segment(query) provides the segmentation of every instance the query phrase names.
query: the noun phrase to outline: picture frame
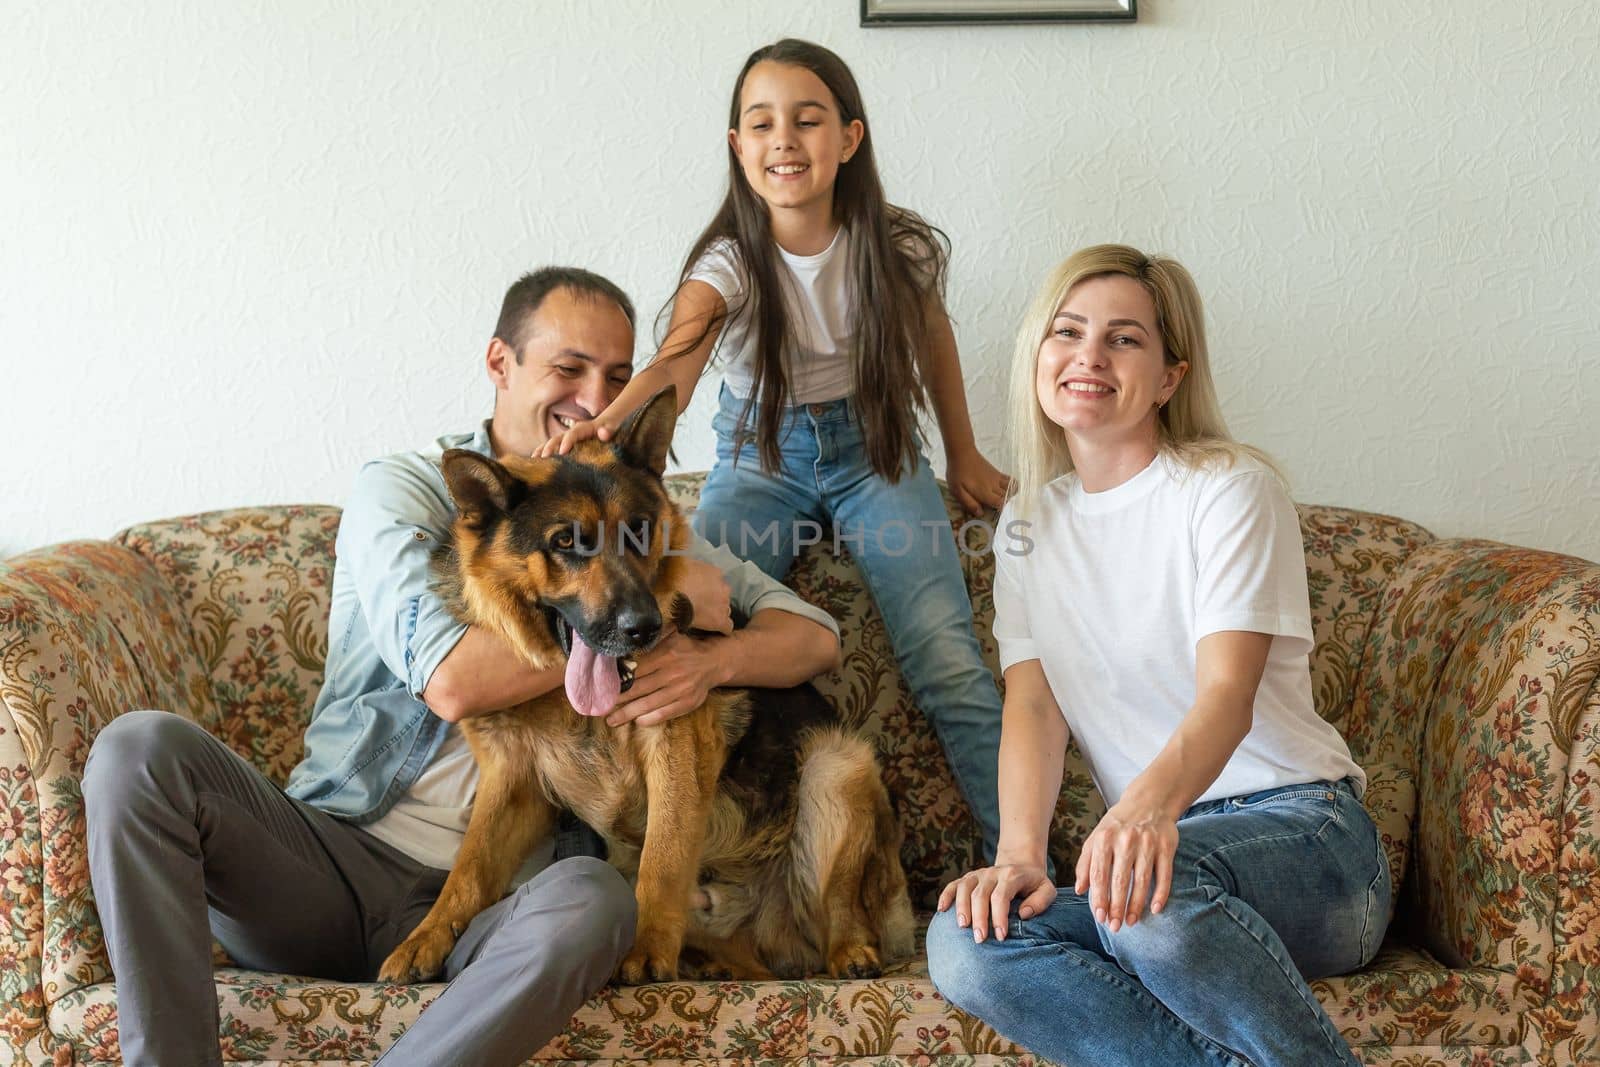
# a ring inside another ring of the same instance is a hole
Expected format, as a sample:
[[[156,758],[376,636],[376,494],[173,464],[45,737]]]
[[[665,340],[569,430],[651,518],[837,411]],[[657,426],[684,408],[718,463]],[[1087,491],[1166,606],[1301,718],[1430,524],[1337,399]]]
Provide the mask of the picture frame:
[[[861,0],[861,26],[867,27],[985,23],[1036,23],[1086,21],[1102,22],[1135,21],[1137,0]]]

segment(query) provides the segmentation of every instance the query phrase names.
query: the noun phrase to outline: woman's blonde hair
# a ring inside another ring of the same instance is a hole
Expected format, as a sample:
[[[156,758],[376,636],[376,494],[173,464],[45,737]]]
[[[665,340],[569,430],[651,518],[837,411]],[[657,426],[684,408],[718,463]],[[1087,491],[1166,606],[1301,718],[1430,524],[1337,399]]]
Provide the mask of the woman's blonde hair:
[[[1071,255],[1052,272],[1026,312],[1015,343],[1011,380],[1012,492],[1024,514],[1035,506],[1044,485],[1074,469],[1063,430],[1046,417],[1037,397],[1035,382],[1038,354],[1059,309],[1074,286],[1089,278],[1121,274],[1142,283],[1154,301],[1166,364],[1188,361],[1188,371],[1158,415],[1158,450],[1188,467],[1199,468],[1215,461],[1229,466],[1242,455],[1258,460],[1282,480],[1282,473],[1272,459],[1259,449],[1233,441],[1222,415],[1211,376],[1201,300],[1191,274],[1173,258],[1149,256],[1127,245],[1105,244],[1087,247]]]

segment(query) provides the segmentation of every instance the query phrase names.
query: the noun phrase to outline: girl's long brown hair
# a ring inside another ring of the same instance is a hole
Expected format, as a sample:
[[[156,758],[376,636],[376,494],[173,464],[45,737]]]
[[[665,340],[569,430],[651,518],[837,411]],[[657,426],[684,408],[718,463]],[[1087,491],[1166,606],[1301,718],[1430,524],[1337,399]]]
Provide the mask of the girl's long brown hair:
[[[856,411],[873,471],[892,482],[915,468],[919,450],[918,419],[928,408],[928,392],[919,364],[928,346],[927,316],[930,300],[941,311],[949,244],[944,234],[911,211],[887,203],[875,165],[870,130],[858,86],[847,65],[828,48],[798,39],[785,39],[752,52],[739,73],[730,104],[729,129],[738,129],[742,88],[749,71],[761,61],[801,66],[815,74],[833,94],[843,125],[858,119],[864,124],[861,142],[849,160],[840,165],[834,188],[834,215],[850,232],[850,295],[854,318],[852,372]],[[717,214],[693,244],[680,274],[680,287],[710,246],[723,239],[731,243],[747,280],[743,298],[696,338],[675,346],[664,358],[696,349],[710,330],[729,320],[745,316],[756,338],[752,394],[740,416],[737,433],[744,430],[755,407],[758,453],[763,470],[774,471],[781,465],[777,427],[789,402],[790,384],[782,362],[785,351],[796,351],[795,329],[785,312],[780,285],[779,260],[770,231],[768,207],[748,186],[732,145],[728,146],[729,188]]]

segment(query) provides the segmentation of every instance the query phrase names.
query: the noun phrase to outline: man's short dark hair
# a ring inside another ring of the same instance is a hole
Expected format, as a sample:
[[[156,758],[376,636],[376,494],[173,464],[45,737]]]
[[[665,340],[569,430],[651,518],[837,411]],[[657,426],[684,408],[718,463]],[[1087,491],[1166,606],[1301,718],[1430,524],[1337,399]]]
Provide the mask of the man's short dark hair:
[[[581,268],[552,266],[538,269],[521,277],[506,293],[494,335],[512,348],[518,363],[523,359],[522,347],[533,315],[552,291],[564,288],[589,298],[610,300],[619,306],[632,327],[635,323],[635,312],[632,303],[620,287],[602,276]]]

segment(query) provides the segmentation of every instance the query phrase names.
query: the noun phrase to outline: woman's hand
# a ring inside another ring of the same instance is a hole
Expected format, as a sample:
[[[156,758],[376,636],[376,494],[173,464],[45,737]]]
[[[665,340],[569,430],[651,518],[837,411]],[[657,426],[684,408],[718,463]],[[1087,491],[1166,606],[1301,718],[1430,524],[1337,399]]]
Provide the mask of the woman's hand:
[[[989,463],[977,449],[973,447],[947,457],[946,481],[957,501],[967,513],[975,515],[980,514],[986,509],[997,509],[1003,505],[1010,478]]]
[[[1019,895],[1024,897],[1019,910],[1021,918],[1030,918],[1047,910],[1056,899],[1057,889],[1048,877],[1042,861],[1005,862],[1004,854],[998,856],[996,865],[975,870],[948,884],[942,892],[938,902],[938,911],[945,911],[954,903],[959,927],[972,927],[975,942],[983,942],[992,930],[997,940],[1005,940],[1011,901]]]
[[[611,426],[600,419],[577,421],[559,436],[548,439],[534,454],[534,458],[548,458],[555,455],[565,455],[575,446],[585,440],[596,439],[606,442],[611,440],[615,432]]]
[[[1150,914],[1160,913],[1170,894],[1173,860],[1179,837],[1176,821],[1162,809],[1131,803],[1125,798],[1106,813],[1086,840],[1075,873],[1075,893],[1087,894],[1095,920],[1114,933],[1125,923],[1132,926],[1143,914],[1148,901]]]

